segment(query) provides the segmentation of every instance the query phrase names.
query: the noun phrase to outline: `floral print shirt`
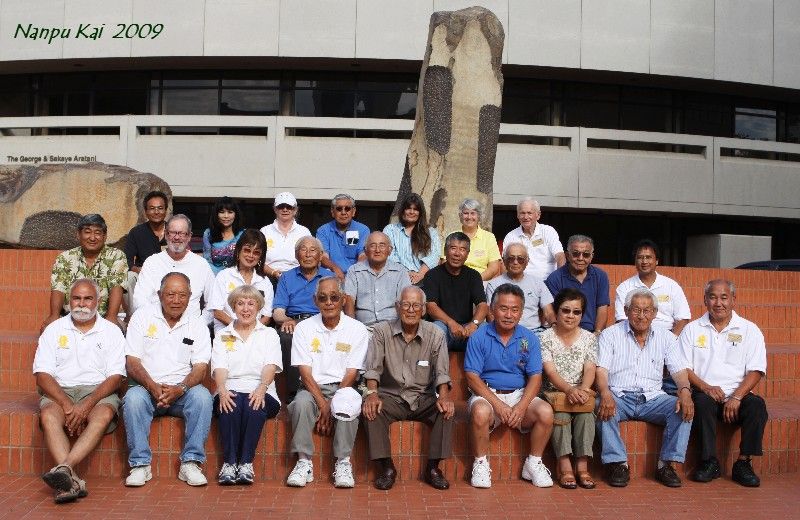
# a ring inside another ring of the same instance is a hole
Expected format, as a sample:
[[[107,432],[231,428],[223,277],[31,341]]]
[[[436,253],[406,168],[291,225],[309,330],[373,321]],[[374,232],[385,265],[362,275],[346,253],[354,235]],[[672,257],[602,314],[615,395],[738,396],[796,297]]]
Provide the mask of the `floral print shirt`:
[[[69,293],[72,283],[81,278],[90,278],[98,284],[100,291],[97,310],[99,315],[103,315],[107,312],[109,292],[111,288],[118,286],[126,287],[128,266],[126,256],[122,250],[108,246],[104,246],[91,267],[87,265],[80,246],[65,251],[58,255],[53,266],[51,276],[51,289],[65,294],[63,309],[69,313]]]
[[[582,380],[584,362],[597,363],[598,342],[596,336],[592,333],[580,328],[580,335],[571,347],[566,347],[556,334],[554,328],[550,328],[541,333],[540,338],[541,345],[542,363],[549,362],[554,363],[557,373],[570,385],[578,385]],[[545,377],[543,391],[556,391],[555,386]]]

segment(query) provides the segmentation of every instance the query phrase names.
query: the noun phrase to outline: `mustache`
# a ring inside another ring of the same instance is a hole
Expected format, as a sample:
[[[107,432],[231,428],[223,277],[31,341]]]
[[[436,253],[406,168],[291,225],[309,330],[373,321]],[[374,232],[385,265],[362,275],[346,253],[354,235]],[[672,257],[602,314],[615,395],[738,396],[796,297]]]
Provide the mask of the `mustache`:
[[[93,309],[86,307],[76,307],[70,310],[70,315],[74,320],[82,322],[90,320],[97,314],[97,308]]]

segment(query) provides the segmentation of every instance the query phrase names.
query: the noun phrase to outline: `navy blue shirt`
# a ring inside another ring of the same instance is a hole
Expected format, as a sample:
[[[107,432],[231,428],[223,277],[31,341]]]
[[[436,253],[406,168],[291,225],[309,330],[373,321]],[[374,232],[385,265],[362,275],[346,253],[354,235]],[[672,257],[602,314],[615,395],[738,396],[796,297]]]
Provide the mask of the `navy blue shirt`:
[[[316,238],[320,240],[326,252],[330,258],[342,271],[346,273],[350,266],[356,263],[359,255],[364,249],[365,244],[370,231],[367,226],[354,220],[350,224],[347,230],[343,231],[339,230],[335,220],[333,220],[317,228]]]
[[[478,328],[468,339],[464,365],[464,371],[477,374],[493,390],[514,390],[525,387],[528,376],[542,374],[541,346],[537,335],[525,327],[517,325],[512,336],[507,345],[503,344],[493,323],[486,323]]]
[[[568,263],[552,272],[544,281],[554,298],[563,288],[574,288],[583,293],[587,300],[587,304],[581,319],[580,327],[591,332],[595,330],[597,307],[610,304],[609,293],[609,281],[606,272],[590,264],[587,269],[587,274],[582,283],[570,274]],[[554,309],[556,313],[559,309]]]
[[[317,314],[319,310],[312,299],[321,278],[335,275],[330,270],[320,267],[315,275],[311,280],[307,280],[298,266],[283,273],[279,278],[273,303],[273,308],[280,308],[285,309],[286,314],[290,316],[301,314]]]

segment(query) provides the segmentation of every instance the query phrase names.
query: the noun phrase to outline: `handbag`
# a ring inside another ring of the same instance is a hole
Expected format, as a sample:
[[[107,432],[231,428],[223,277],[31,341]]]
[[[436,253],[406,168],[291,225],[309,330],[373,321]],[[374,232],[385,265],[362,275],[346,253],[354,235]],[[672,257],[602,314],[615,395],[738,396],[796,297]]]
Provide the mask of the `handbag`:
[[[572,404],[567,401],[565,392],[555,391],[544,392],[544,398],[552,407],[555,412],[582,413],[593,412],[595,408],[595,392],[590,389],[586,392],[590,393],[590,398],[583,404]]]

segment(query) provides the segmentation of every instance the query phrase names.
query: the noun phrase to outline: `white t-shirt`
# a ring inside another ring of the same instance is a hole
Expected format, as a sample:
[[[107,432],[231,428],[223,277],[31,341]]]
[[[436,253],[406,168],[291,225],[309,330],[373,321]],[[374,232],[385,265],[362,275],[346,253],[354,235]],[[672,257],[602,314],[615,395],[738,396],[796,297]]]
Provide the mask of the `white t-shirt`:
[[[714,386],[719,386],[727,397],[731,395],[741,383],[748,372],[759,371],[766,375],[766,349],[763,334],[755,324],[741,317],[734,310],[729,324],[719,334],[709,320],[708,313],[686,325],[679,337],[679,345],[695,374],[708,384]]]
[[[282,371],[282,355],[279,336],[274,329],[257,322],[255,328],[246,340],[242,339],[238,332],[233,328],[233,323],[223,328],[215,337],[213,344],[211,360],[211,371],[218,369],[228,369],[226,388],[231,391],[250,394],[261,382],[261,373],[264,367],[271,364],[277,367],[277,373]],[[267,388],[267,393],[280,403],[276,390],[274,379]]]
[[[130,320],[127,331],[126,355],[138,358],[152,379],[157,383],[174,385],[182,382],[195,364],[209,362],[211,355],[211,344],[209,331],[204,319],[186,311],[174,327],[170,328],[163,315],[161,305],[150,305],[137,310]]]
[[[218,273],[215,279],[206,308],[210,311],[221,310],[227,313],[230,317],[235,319],[235,314],[227,301],[229,294],[236,288],[246,284],[237,267],[231,267],[223,270]],[[271,282],[265,278],[254,272],[252,276],[252,280],[251,285],[261,292],[265,301],[264,305],[259,313],[259,319],[263,316],[272,317],[272,305],[274,294]],[[226,326],[222,322],[214,318],[214,326],[215,334]]]
[[[671,330],[676,320],[691,319],[691,312],[687,299],[681,286],[671,278],[656,273],[656,278],[652,286],[648,288],[640,279],[637,274],[619,284],[616,290],[615,309],[615,320],[622,320],[627,319],[624,310],[624,304],[625,298],[629,291],[638,288],[644,288],[650,290],[656,297],[658,301],[658,313],[652,324],[656,327]]]
[[[33,373],[49,373],[61,387],[70,387],[84,385],[98,385],[112,375],[126,375],[125,366],[125,339],[119,327],[98,315],[92,328],[86,334],[76,328],[70,316],[61,317],[46,327],[39,340],[33,363]]]
[[[294,221],[292,227],[285,237],[279,230],[275,222],[261,228],[261,232],[265,237],[267,245],[266,260],[266,264],[271,268],[283,272],[287,271],[299,265],[295,253],[295,245],[298,240],[305,236],[311,236],[310,230]]]
[[[504,252],[509,243],[519,243],[524,245],[528,252],[529,262],[524,273],[536,276],[544,280],[557,268],[555,255],[564,251],[557,232],[553,227],[545,224],[537,223],[530,237],[524,233],[521,226],[509,232],[503,240],[503,246]]]
[[[163,277],[170,272],[181,272],[189,277],[191,293],[188,312],[200,316],[200,298],[205,294],[205,300],[208,300],[214,280],[214,275],[209,265],[204,258],[190,251],[179,261],[173,260],[165,250],[147,258],[143,265],[134,291],[132,312],[151,304],[159,305],[158,291]]]
[[[341,313],[338,325],[332,330],[327,329],[322,322],[321,313],[300,322],[295,326],[292,342],[291,361],[293,366],[311,366],[313,379],[319,384],[339,383],[348,369],[363,369],[368,343],[368,331],[362,323]]]

